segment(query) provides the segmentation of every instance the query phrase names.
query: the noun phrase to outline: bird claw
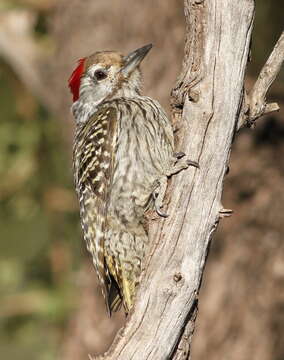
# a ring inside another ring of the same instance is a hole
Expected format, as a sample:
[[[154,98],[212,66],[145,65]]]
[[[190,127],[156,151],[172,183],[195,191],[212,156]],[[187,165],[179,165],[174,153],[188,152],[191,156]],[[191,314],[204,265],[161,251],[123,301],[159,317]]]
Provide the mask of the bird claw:
[[[199,163],[195,162],[196,161],[187,160],[188,167],[189,166],[194,166],[192,167],[200,168]]]
[[[163,212],[162,211],[160,206],[156,206],[155,204],[155,209],[158,215],[164,218],[167,218],[169,215]]]
[[[176,159],[180,159],[185,156],[185,153],[183,152],[176,152],[175,151],[174,156]]]
[[[154,191],[153,196],[155,205],[155,209],[158,215],[162,217],[167,218],[169,215],[163,212],[162,209],[163,205],[161,204],[159,204],[161,200],[159,198],[159,193],[155,192]]]

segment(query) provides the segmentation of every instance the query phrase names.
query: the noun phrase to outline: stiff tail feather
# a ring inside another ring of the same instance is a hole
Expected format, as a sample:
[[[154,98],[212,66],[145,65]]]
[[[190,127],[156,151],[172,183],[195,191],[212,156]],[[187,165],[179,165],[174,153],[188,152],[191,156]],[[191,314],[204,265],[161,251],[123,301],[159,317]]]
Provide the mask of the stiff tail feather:
[[[108,230],[105,245],[105,259],[110,282],[108,301],[108,306],[111,312],[119,309],[122,302],[126,312],[128,314],[134,303],[134,300],[141,273],[141,262],[144,257],[145,250],[145,246],[148,240],[147,235],[142,227],[136,232],[115,231]]]

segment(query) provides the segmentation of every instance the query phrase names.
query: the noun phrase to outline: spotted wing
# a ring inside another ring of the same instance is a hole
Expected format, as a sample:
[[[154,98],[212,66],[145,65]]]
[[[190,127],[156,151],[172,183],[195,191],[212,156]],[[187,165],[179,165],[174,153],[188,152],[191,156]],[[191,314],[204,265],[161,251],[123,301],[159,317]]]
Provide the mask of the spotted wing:
[[[77,192],[79,197],[81,220],[84,233],[84,237],[88,249],[92,255],[94,264],[98,275],[109,313],[121,302],[118,287],[109,273],[105,262],[104,253],[104,240],[106,225],[106,220],[113,173],[114,151],[116,142],[117,126],[117,112],[115,108],[110,107],[106,107],[94,114],[80,130],[77,134],[75,143],[74,152],[75,181]]]

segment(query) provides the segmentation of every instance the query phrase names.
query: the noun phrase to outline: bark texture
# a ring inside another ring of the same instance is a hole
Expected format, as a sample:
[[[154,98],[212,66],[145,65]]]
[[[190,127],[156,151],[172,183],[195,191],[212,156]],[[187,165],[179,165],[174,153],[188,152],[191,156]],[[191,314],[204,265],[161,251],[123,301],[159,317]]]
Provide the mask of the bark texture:
[[[221,203],[222,189],[232,142],[240,113],[243,97],[244,76],[248,58],[255,3],[247,0],[231,3],[222,0],[208,1],[185,0],[187,26],[185,56],[182,73],[173,92],[176,127],[178,131],[178,148],[200,164],[200,169],[189,169],[186,174],[180,174],[174,177],[170,188],[171,200],[167,212],[172,215],[166,220],[160,220],[151,226],[151,237],[155,242],[145,276],[139,290],[134,312],[122,332],[118,335],[107,355],[96,359],[187,359],[190,355],[189,340],[193,331],[199,290],[210,241],[222,214],[227,214]]]

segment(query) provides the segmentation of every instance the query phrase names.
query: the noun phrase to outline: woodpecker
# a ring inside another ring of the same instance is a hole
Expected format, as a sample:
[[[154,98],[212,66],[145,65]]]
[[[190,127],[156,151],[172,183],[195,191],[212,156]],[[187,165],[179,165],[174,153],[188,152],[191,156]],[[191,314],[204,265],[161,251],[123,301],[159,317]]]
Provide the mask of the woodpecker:
[[[74,175],[76,191],[79,199],[81,223],[87,247],[92,256],[93,261],[101,286],[109,315],[123,304],[126,314],[133,308],[134,299],[141,272],[142,262],[149,244],[148,236],[144,225],[144,215],[147,210],[154,209],[161,217],[166,217],[162,209],[168,178],[191,165],[197,167],[197,163],[186,159],[183,153],[174,153],[174,139],[172,126],[163,109],[157,101],[140,94],[141,78],[140,63],[153,46],[149,44],[136,50],[125,56],[120,53],[112,51],[96,52],[88,57],[80,59],[69,80],[69,86],[73,96],[72,111],[76,124],[73,158]]]

